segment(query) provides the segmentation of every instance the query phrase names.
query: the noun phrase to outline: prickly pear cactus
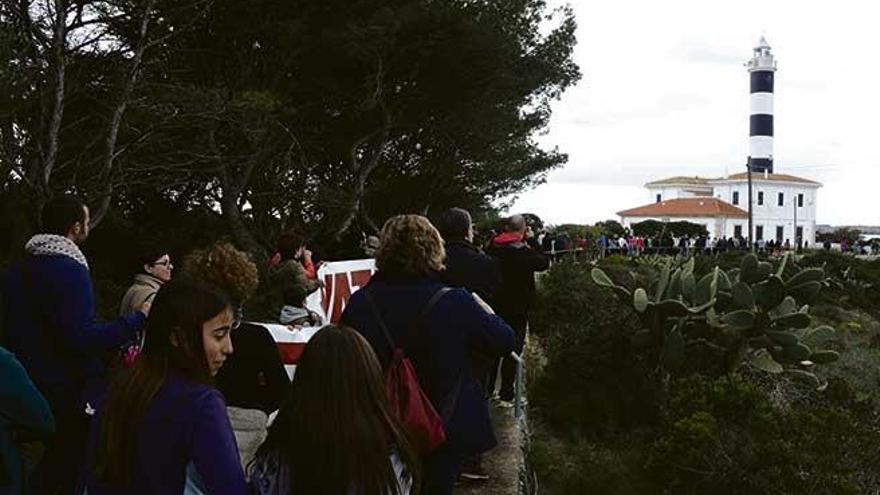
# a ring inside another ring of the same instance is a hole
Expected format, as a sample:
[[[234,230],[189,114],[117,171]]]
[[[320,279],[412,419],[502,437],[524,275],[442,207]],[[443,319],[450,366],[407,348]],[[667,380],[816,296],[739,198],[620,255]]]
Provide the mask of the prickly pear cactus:
[[[674,270],[671,259],[660,269],[656,285],[631,291],[614,283],[600,268],[594,268],[591,274],[594,282],[615,292],[622,301],[632,305],[643,327],[633,338],[634,345],[659,349],[659,365],[672,374],[682,367],[690,352],[709,352],[724,360],[727,371],[732,372],[745,364],[770,373],[789,373],[820,385],[818,379],[809,371],[814,365],[834,362],[838,357],[837,352],[819,348],[834,336],[834,329],[826,326],[813,327],[808,305],[820,291],[825,281],[824,271],[820,268],[807,268],[784,279],[788,256],[783,259],[775,270],[771,263],[759,261],[755,255],[749,253],[743,259],[739,268],[726,272],[717,267],[709,273],[696,279],[693,258]]]

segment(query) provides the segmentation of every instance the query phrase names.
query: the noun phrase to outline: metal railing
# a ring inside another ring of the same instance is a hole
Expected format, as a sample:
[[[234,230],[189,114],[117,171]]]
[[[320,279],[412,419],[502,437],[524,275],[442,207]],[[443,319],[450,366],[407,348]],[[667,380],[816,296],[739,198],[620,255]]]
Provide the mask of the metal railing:
[[[514,417],[517,419],[521,419],[523,415],[524,405],[523,397],[524,391],[524,385],[523,381],[524,377],[524,358],[514,352],[511,352],[509,357],[513,359],[516,363],[515,387],[514,406]]]

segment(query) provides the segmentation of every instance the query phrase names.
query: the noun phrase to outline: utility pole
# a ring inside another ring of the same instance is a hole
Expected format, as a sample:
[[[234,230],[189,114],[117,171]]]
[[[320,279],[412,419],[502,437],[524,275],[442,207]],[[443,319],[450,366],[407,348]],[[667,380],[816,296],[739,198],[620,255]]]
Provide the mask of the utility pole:
[[[797,218],[798,198],[797,193],[794,193],[793,200],[793,237],[795,244],[795,250],[797,253],[798,249],[799,243],[799,239],[797,233]]]
[[[751,158],[748,159],[747,165],[748,173],[747,171],[748,179],[748,237],[749,249],[751,252],[755,252],[755,246],[753,242],[753,194],[752,173]]]

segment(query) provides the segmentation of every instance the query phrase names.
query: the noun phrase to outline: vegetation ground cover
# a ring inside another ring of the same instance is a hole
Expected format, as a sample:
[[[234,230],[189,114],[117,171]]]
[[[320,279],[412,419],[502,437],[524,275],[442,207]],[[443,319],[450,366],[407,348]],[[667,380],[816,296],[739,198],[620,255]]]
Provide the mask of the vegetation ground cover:
[[[880,325],[877,311],[880,262],[818,251],[793,260],[786,271],[820,267],[829,275],[808,311],[814,325],[831,325],[836,331],[823,346],[839,354],[838,361],[811,368],[822,387],[789,373],[768,373],[746,360],[729,372],[699,366],[680,373],[666,373],[657,355],[634,346],[634,336],[644,328],[632,304],[624,304],[615,293],[592,282],[590,263],[563,262],[556,264],[542,280],[537,311],[532,324],[530,401],[533,436],[528,460],[537,471],[543,493],[631,494],[700,494],[783,493],[846,494],[875,493],[880,486],[880,470],[877,465],[880,448]],[[662,260],[646,261],[612,258],[598,263],[615,283],[632,291],[639,287],[655,290]],[[718,266],[728,271],[742,265],[742,253],[695,259],[694,277],[702,277]]]

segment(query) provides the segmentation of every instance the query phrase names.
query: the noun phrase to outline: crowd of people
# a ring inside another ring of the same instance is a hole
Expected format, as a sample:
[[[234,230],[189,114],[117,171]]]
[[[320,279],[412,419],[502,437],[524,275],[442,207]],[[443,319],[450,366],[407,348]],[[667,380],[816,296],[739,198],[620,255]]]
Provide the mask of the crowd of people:
[[[400,215],[387,220],[374,247],[377,271],[366,286],[352,295],[338,324],[326,324],[307,342],[291,381],[270,331],[255,320],[289,325],[289,331],[326,323],[304,305],[307,296],[321,286],[304,236],[291,231],[281,236],[263,281],[269,286],[270,314],[245,317],[243,309],[261,284],[260,271],[248,254],[223,241],[188,254],[176,270],[168,251],[151,247],[136,254],[134,281],[123,297],[116,320],[98,320],[88,261],[79,248],[89,235],[89,209],[77,198],[67,195],[50,200],[42,211],[42,232],[27,241],[24,256],[12,264],[3,279],[2,344],[0,348],[0,494],[324,494],[345,495],[450,494],[459,479],[487,479],[480,457],[497,444],[489,413],[490,400],[509,408],[514,397],[515,366],[510,353],[521,353],[534,297],[534,273],[550,266],[521,215],[509,218],[505,231],[494,236],[486,252],[475,245],[471,216],[463,209],[448,210],[434,224],[420,215]],[[389,391],[404,383],[425,396],[426,416],[435,415],[441,435],[431,443],[421,442],[412,399],[406,404]],[[411,382],[402,383],[400,370],[409,370]]]
[[[715,238],[707,235],[664,235],[650,236],[628,233],[623,235],[601,234],[593,241],[582,236],[576,236],[573,240],[567,233],[558,234],[542,233],[540,237],[542,250],[548,254],[586,253],[595,258],[601,258],[612,255],[630,256],[653,255],[687,256],[718,253],[732,251],[744,251],[749,249],[749,241],[741,236]],[[754,249],[759,252],[778,253],[794,249],[799,251],[810,247],[809,242],[799,242],[794,246],[790,239],[780,240],[772,240],[759,239],[754,242]]]

